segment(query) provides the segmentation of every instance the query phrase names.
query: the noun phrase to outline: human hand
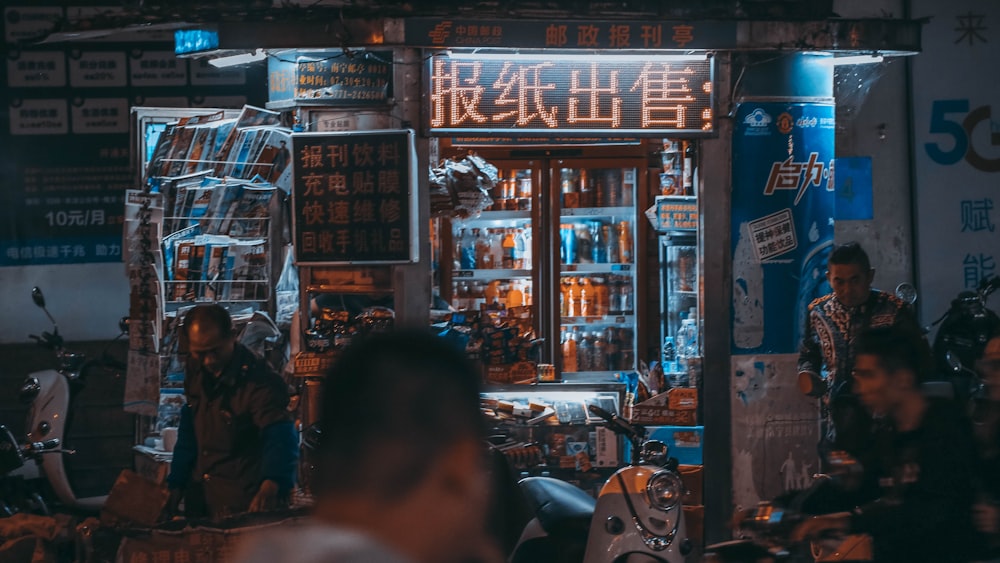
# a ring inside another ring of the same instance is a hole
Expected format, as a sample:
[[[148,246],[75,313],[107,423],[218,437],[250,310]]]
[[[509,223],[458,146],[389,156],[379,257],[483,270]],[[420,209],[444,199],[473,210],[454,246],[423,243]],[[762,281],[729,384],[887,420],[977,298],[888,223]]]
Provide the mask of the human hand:
[[[846,533],[849,529],[850,519],[850,513],[836,513],[824,515],[814,516],[797,525],[793,530],[790,539],[797,542],[816,537],[826,531]]]
[[[808,396],[815,397],[820,397],[826,392],[827,388],[826,382],[822,378],[815,374],[810,372],[799,372],[798,377],[798,385],[802,393]]]
[[[990,503],[980,502],[973,505],[973,519],[976,529],[980,532],[986,534],[995,534],[1000,533],[1000,508]]]
[[[248,510],[250,512],[263,512],[277,508],[278,502],[278,486],[276,482],[272,480],[264,480],[261,484],[256,494],[252,500]]]

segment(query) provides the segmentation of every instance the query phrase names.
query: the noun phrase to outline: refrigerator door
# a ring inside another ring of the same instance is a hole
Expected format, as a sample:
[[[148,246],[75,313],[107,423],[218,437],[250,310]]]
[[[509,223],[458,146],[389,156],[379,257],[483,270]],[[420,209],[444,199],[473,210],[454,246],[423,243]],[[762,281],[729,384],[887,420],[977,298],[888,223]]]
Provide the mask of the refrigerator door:
[[[664,337],[661,350],[661,358],[664,374],[672,387],[693,385],[688,377],[687,360],[700,357],[700,302],[699,255],[695,233],[662,234],[659,238],[660,271],[661,333]]]
[[[554,160],[550,169],[553,214],[558,218],[558,231],[552,238],[558,247],[552,249],[553,268],[558,268],[559,276],[552,303],[558,304],[559,321],[558,325],[559,361],[563,380],[574,382],[615,382],[616,372],[636,370],[638,317],[636,307],[638,257],[636,201],[642,163],[618,159],[589,159],[585,160]]]

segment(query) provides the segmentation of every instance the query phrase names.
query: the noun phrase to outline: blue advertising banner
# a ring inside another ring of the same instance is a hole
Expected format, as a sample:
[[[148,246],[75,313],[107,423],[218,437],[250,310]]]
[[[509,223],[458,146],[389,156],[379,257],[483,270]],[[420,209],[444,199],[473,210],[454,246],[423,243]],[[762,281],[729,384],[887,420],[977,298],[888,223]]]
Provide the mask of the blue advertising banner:
[[[732,214],[733,268],[733,332],[732,351],[737,354],[760,353],[771,354],[792,353],[797,351],[808,303],[830,291],[825,278],[826,260],[833,243],[834,182],[833,174],[835,111],[834,104],[771,102],[744,102],[738,107],[733,138],[733,191]]]

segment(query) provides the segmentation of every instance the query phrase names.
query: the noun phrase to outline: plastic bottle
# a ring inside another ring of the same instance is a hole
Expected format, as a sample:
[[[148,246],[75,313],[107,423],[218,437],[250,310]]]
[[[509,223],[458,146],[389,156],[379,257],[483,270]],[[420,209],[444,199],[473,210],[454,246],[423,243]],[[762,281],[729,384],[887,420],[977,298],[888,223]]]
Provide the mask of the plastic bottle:
[[[619,250],[619,258],[622,263],[632,263],[633,260],[631,224],[629,221],[620,221],[617,227],[617,234]]]
[[[598,316],[605,316],[609,314],[609,290],[605,278],[593,278],[592,282],[595,296],[595,309],[594,314]]]
[[[513,282],[511,285],[506,297],[506,304],[507,308],[518,307],[522,306],[524,301],[524,296],[523,292],[520,288],[520,282]]]
[[[580,316],[591,316],[595,315],[595,293],[594,288],[589,277],[580,277],[579,286],[580,299],[578,307]]]
[[[579,207],[579,193],[577,189],[577,184],[574,177],[574,169],[562,168],[560,174],[561,198],[561,204],[562,208],[574,208]]]
[[[571,317],[579,316],[580,294],[580,289],[576,278],[569,278],[566,293],[566,316]]]
[[[633,312],[634,302],[633,296],[634,297],[631,280],[626,278],[620,280],[618,288],[620,314],[630,314]]]
[[[522,228],[517,228],[514,234],[514,263],[513,267],[516,269],[527,269],[525,258],[526,252],[526,241],[524,231]]]
[[[587,224],[573,224],[576,235],[576,255],[578,263],[593,263],[593,241],[591,231]]]
[[[577,367],[578,371],[589,371],[593,370],[592,362],[593,346],[593,337],[588,333],[581,333],[577,343]],[[574,327],[575,332],[578,327]]]
[[[608,370],[615,370],[620,369],[620,354],[619,347],[618,330],[613,327],[609,327],[604,330],[603,337],[606,343],[605,351],[606,353]]]
[[[473,229],[476,260],[476,267],[479,269],[488,269],[493,267],[492,262],[492,255],[489,246],[489,240],[487,234],[479,229]]]
[[[621,263],[620,250],[618,244],[617,230],[612,225],[602,224],[601,228],[604,241],[606,248],[607,263]]]
[[[595,194],[593,182],[593,178],[588,173],[587,169],[581,169],[579,173],[579,207],[595,207]]]
[[[694,143],[689,141],[685,142],[682,172],[682,183],[683,195],[689,196],[694,195],[693,179],[695,155]]]
[[[601,221],[593,221],[590,225],[592,253],[592,262],[602,264],[608,262],[608,252],[606,241],[606,231]]]
[[[662,348],[661,359],[665,372],[676,360],[676,350],[674,342],[674,337],[670,336],[665,336]]]
[[[574,372],[578,371],[577,366],[577,348],[576,333],[569,331],[563,326],[562,354],[563,366],[563,372]]]
[[[472,232],[462,229],[460,236],[460,269],[476,269],[476,237]]]
[[[512,269],[516,267],[516,246],[515,235],[512,229],[505,229],[502,237],[502,267],[506,269]]]
[[[599,371],[605,371],[609,369],[607,355],[607,344],[602,334],[595,332],[593,335],[593,347],[591,365],[592,370]]]

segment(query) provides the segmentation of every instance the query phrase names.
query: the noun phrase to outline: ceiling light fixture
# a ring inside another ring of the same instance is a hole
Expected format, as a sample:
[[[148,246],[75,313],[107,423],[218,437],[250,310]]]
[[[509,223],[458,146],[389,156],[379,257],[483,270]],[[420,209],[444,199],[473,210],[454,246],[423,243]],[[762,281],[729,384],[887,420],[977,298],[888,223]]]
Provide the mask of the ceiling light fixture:
[[[217,68],[222,68],[245,64],[263,60],[267,57],[267,53],[260,48],[250,52],[216,58],[209,60],[209,64]]]

